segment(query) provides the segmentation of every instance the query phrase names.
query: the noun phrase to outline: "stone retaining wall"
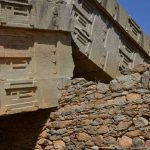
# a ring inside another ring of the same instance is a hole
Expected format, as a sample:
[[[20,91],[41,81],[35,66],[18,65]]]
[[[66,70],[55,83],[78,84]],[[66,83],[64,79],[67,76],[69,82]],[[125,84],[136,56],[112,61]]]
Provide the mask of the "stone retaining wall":
[[[1,131],[0,138],[0,150],[72,150],[95,150],[102,149],[106,150],[121,149],[132,149],[137,150],[150,149],[150,75],[149,66],[139,65],[131,71],[127,70],[123,73],[127,74],[113,80],[108,84],[99,83],[97,84],[91,81],[87,81],[82,78],[64,81],[58,87],[62,93],[59,97],[59,105],[58,109],[52,110],[38,111],[38,112],[23,114],[6,117],[1,118],[0,131]]]
[[[59,89],[61,90],[61,94],[59,103],[60,105],[58,110],[54,112],[51,112],[49,119],[45,125],[37,143],[36,150],[51,150],[55,149],[64,150],[78,150],[82,149],[86,150],[111,149],[127,149],[131,148],[136,149],[150,149],[150,85],[149,81],[150,77],[149,66],[139,65],[132,71],[128,70],[125,75],[111,81],[109,85],[101,83],[97,84],[93,82],[88,82],[84,79],[81,78],[70,81],[64,81],[63,86],[59,84]]]

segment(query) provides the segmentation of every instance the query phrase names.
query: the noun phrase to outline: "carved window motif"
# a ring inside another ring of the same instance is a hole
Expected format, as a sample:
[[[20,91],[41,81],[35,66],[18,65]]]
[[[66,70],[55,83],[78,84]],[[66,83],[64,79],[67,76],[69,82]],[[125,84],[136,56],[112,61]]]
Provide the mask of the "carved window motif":
[[[126,43],[126,44],[122,46],[123,47],[119,50],[120,58],[121,58],[119,66],[120,71],[124,70],[126,68],[132,68],[134,62],[135,52],[131,49],[133,49],[130,45]]]
[[[15,69],[26,69],[28,63],[27,60],[14,60],[16,61],[12,61],[11,64],[12,68]]]
[[[27,89],[25,90],[19,91],[18,96],[19,94],[19,98],[28,98],[32,97],[35,92],[35,91],[32,90],[34,89]]]
[[[77,11],[75,11],[74,16],[78,22],[81,27],[82,25],[82,28],[88,29],[91,24],[89,20],[88,20],[81,14]]]
[[[27,8],[15,7],[14,8],[14,15],[23,16],[28,16],[28,9]]]
[[[132,18],[130,18],[129,21],[129,27],[132,35],[138,40],[141,32],[140,33],[140,28]]]
[[[8,58],[4,57],[6,58],[2,58],[3,62],[3,65],[1,67],[1,71],[5,73],[10,72],[15,73],[15,72],[19,74],[20,74],[20,76],[23,74],[27,74],[31,76],[32,72],[32,69],[29,67],[30,63],[30,59],[22,58]]]
[[[76,39],[80,44],[80,45],[85,47],[88,46],[88,45],[90,42],[91,41],[89,35],[88,34],[83,32],[76,28],[75,27],[74,35]]]
[[[6,92],[7,96],[10,96],[12,100],[25,99],[33,97],[35,94],[35,90],[37,89],[31,88],[25,88],[23,89],[19,89],[7,90]],[[12,102],[13,104],[13,101]]]
[[[82,7],[88,14],[92,14],[93,12],[92,4],[91,4],[89,0],[83,0],[82,3]]]
[[[130,68],[130,63],[132,63],[132,60],[126,55],[121,51],[120,50],[120,54],[121,60],[119,66],[120,71],[121,71],[127,68]]]
[[[4,18],[5,16],[5,20],[10,23],[19,23],[21,20],[21,23],[26,24],[28,23],[29,15],[31,8],[29,2],[28,4],[28,0],[11,0],[3,1],[4,0],[0,1],[1,9],[2,13],[3,13],[2,17]]]

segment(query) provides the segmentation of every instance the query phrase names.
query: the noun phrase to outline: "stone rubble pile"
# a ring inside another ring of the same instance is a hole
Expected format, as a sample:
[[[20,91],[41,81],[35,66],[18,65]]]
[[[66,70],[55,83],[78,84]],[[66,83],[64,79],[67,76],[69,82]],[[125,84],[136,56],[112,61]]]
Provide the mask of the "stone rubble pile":
[[[58,85],[58,87],[61,91],[58,110],[51,113],[49,119],[43,128],[39,137],[35,150],[95,150],[102,149],[106,150],[121,149],[132,149],[139,150],[137,149],[145,150],[143,149],[150,150],[150,76],[149,65],[139,65],[132,70],[126,70],[125,74],[126,74],[111,81],[110,84],[99,83],[97,84],[92,81],[86,81],[85,79],[81,78],[65,81],[64,81],[62,85]]]

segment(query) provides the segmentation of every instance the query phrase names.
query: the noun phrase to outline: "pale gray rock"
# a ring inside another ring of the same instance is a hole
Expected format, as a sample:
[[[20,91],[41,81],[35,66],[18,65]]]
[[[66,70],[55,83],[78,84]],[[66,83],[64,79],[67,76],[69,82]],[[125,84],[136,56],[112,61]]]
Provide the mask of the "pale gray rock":
[[[147,121],[146,119],[142,117],[137,117],[139,118],[133,118],[133,122],[136,128],[139,128],[147,126],[149,122],[148,123],[148,119]]]
[[[98,85],[97,83],[97,89],[99,92],[103,94],[107,92],[108,90],[109,92],[109,86],[108,85],[103,83],[99,83]]]
[[[113,91],[115,91],[124,90],[122,89],[127,90],[131,89],[138,84],[136,83],[139,83],[141,78],[141,77],[139,73],[134,73],[136,74],[122,76],[115,79],[110,82],[110,89]]]

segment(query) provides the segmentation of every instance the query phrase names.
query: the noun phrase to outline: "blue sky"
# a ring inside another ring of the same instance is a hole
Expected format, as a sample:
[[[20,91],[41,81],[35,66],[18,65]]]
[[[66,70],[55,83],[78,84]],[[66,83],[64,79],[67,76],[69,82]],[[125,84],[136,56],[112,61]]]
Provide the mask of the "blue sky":
[[[138,24],[139,26],[140,24],[140,26],[150,37],[150,0],[118,0],[118,1],[125,9],[128,13]]]

